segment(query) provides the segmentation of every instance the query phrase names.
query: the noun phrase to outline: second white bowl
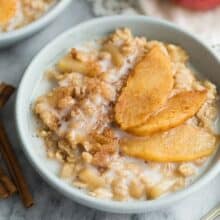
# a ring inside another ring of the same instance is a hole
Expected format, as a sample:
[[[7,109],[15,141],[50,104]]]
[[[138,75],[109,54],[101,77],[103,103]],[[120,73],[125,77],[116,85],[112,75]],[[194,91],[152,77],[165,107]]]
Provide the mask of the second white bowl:
[[[32,35],[40,30],[46,26],[56,18],[59,14],[63,12],[63,11],[68,5],[73,0],[59,0],[52,8],[41,17],[28,25],[16,30],[4,33],[0,33],[0,48],[4,48],[13,44]]]

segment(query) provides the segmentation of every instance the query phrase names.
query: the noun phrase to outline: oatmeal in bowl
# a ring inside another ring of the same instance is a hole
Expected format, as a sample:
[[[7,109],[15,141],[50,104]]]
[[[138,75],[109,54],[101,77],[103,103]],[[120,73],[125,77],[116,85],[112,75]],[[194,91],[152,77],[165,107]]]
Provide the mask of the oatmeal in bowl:
[[[0,33],[12,31],[23,27],[31,23],[42,16],[43,15],[56,3],[56,0],[0,0]]]
[[[67,181],[74,187],[78,188],[93,197],[109,200],[122,201],[142,201],[156,199],[180,190],[191,184],[205,167],[209,158],[217,151],[218,139],[215,124],[217,117],[217,93],[215,84],[206,79],[202,79],[189,63],[190,59],[188,52],[178,45],[155,40],[149,40],[143,36],[134,36],[131,29],[125,27],[117,29],[108,35],[100,39],[73,47],[53,66],[46,71],[46,79],[53,83],[53,88],[33,101],[33,112],[39,124],[38,129],[38,136],[44,140],[45,148],[49,160],[57,160],[61,166],[59,173],[60,178]]]
[[[38,31],[43,28],[55,19],[73,0],[0,0],[0,48],[4,48],[15,43],[32,35]]]

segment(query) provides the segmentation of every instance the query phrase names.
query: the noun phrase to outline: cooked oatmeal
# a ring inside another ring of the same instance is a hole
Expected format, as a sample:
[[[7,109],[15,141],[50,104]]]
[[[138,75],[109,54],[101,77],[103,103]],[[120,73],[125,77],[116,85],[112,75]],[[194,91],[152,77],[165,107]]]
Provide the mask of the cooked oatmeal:
[[[55,4],[56,0],[0,0],[0,33],[3,32],[8,32],[25,26],[29,24],[39,18],[45,13],[46,13],[53,4]]]
[[[129,29],[123,28],[116,31],[103,39],[97,41],[89,46],[73,48],[46,73],[49,80],[55,82],[55,87],[48,93],[38,98],[34,104],[34,112],[40,120],[39,136],[45,141],[48,157],[59,161],[61,165],[60,177],[71,181],[74,186],[84,190],[89,194],[99,198],[122,201],[127,200],[142,200],[153,199],[181,189],[190,183],[193,177],[197,176],[211,154],[190,160],[174,162],[152,161],[125,154],[121,149],[122,139],[136,138],[142,141],[143,137],[137,137],[131,132],[122,129],[115,121],[115,105],[126,84],[129,76],[137,63],[155,47],[159,48],[171,62],[173,83],[172,89],[169,93],[169,99],[182,92],[193,91],[206,91],[206,98],[196,113],[181,123],[183,127],[191,126],[196,129],[201,129],[208,133],[212,145],[216,145],[216,138],[213,124],[217,114],[216,99],[217,95],[215,85],[206,80],[199,80],[188,63],[188,55],[183,49],[176,45],[155,41],[149,41],[143,37],[134,37]],[[174,126],[161,133],[166,136],[173,135]],[[149,142],[156,134],[147,136]]]

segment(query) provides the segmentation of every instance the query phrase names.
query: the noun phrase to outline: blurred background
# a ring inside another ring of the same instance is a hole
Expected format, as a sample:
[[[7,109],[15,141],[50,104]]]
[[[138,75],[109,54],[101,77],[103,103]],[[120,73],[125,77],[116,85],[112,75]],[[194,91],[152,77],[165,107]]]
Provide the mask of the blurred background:
[[[103,16],[117,14],[143,14],[160,18],[168,20],[175,23],[180,26],[200,36],[204,40],[213,45],[220,43],[220,26],[219,22],[220,18],[220,0],[87,0],[92,4],[93,12],[96,16]]]

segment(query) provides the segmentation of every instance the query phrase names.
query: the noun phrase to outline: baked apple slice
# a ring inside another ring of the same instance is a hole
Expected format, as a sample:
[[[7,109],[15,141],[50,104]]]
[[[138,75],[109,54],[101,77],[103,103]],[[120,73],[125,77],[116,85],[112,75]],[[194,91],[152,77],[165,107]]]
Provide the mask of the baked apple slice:
[[[192,161],[198,159],[202,157],[208,156],[213,153],[216,148],[216,137],[212,134],[201,128],[190,126],[192,125],[182,125],[172,129],[167,132],[163,132],[157,133],[151,136],[143,138],[132,138],[122,139],[120,144],[121,150],[124,154],[130,156],[142,159],[147,161],[164,162],[183,162]]]
[[[134,134],[140,136],[146,136],[153,133],[170,129],[177,126],[181,124],[194,115],[195,115],[205,101],[207,92],[205,90],[203,91],[190,91],[182,92],[169,99],[165,105],[159,112],[149,117],[147,121],[144,124],[137,127],[131,128],[129,131]]]
[[[120,95],[116,103],[115,108],[115,118],[116,122],[120,125],[122,129],[125,129],[139,125],[144,123],[152,113],[159,109],[163,105],[164,105],[173,86],[173,82],[174,82],[171,64],[171,62],[169,58],[159,46],[155,46],[146,54],[140,62],[138,62],[130,74],[128,78],[127,82]]]
[[[18,2],[16,1],[18,0],[0,0],[0,26],[3,26],[9,23],[11,19],[16,16],[16,11]]]
[[[58,62],[57,67],[59,71],[63,73],[67,73],[76,72],[84,74],[88,76],[93,77],[101,73],[101,70],[99,65],[95,61],[89,60],[87,62],[83,62],[75,59],[70,56],[70,54],[68,54],[68,55],[64,57]]]

